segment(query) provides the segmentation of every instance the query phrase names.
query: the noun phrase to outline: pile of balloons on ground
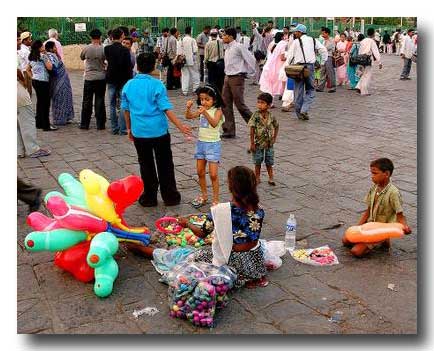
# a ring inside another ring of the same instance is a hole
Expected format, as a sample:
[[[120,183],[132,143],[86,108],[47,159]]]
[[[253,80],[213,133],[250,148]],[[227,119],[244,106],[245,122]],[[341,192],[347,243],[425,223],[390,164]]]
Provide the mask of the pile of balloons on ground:
[[[65,173],[59,174],[58,181],[65,194],[58,192],[49,192],[44,199],[47,208],[54,218],[48,217],[37,211],[28,215],[27,222],[35,231],[28,234],[25,239],[25,248],[30,251],[46,251],[56,252],[54,263],[60,268],[73,274],[76,279],[83,282],[89,282],[95,279],[94,290],[95,294],[100,297],[106,297],[112,293],[114,280],[118,277],[119,268],[113,256],[117,251],[119,246],[118,241],[128,241],[140,243],[148,247],[150,240],[150,230],[146,227],[131,228],[123,217],[124,210],[135,202],[143,191],[143,183],[140,177],[133,175],[110,183],[103,177],[87,169],[80,171],[78,182],[72,175]]]

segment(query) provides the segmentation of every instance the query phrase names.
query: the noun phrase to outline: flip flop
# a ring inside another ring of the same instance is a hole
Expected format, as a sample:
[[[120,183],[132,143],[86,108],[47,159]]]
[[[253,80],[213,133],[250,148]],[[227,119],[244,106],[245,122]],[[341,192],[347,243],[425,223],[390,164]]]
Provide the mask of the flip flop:
[[[205,199],[201,196],[197,196],[196,198],[191,201],[191,205],[195,208],[199,208],[206,204],[207,203],[207,199]]]

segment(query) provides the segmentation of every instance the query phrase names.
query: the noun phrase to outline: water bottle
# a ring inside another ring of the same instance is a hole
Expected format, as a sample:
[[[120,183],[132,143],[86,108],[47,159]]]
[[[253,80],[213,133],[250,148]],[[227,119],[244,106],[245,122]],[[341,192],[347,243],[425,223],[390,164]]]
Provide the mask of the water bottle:
[[[288,219],[286,224],[285,243],[285,249],[291,251],[295,250],[296,240],[296,229],[297,225],[296,221],[295,216],[292,212]]]

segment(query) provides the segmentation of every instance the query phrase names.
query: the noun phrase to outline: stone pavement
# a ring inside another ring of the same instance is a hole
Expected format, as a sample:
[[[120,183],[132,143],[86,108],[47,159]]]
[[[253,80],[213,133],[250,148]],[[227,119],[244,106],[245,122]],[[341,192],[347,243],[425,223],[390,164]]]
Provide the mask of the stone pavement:
[[[295,213],[298,224],[297,238],[299,247],[316,247],[328,244],[338,256],[340,265],[324,268],[304,265],[285,255],[280,269],[269,273],[270,285],[265,288],[235,291],[229,306],[217,313],[217,323],[215,329],[195,328],[186,321],[170,319],[168,315],[167,286],[158,282],[159,276],[149,261],[120,250],[117,260],[120,270],[111,297],[98,299],[93,292],[93,284],[83,284],[53,265],[54,252],[30,253],[24,250],[23,239],[30,230],[25,223],[27,206],[18,202],[17,254],[18,258],[18,333],[99,334],[103,333],[190,334],[315,334],[380,333],[413,334],[417,332],[417,87],[416,70],[413,64],[411,81],[399,81],[402,61],[395,56],[383,56],[384,68],[380,72],[376,66],[371,97],[361,97],[355,92],[339,88],[336,94],[318,93],[308,122],[297,120],[293,114],[273,110],[281,124],[276,149],[275,175],[277,186],[272,188],[265,182],[259,185],[259,195],[266,214],[263,239],[283,240],[285,223],[290,212]],[[51,147],[53,154],[45,159],[18,159],[18,175],[42,187],[44,191],[61,190],[56,181],[59,173],[68,172],[76,176],[83,168],[89,168],[113,181],[139,171],[135,149],[126,136],[112,136],[109,130],[97,132],[92,118],[92,130],[80,131],[74,123],[55,132],[38,134],[42,145]],[[412,235],[393,241],[391,252],[377,251],[363,259],[353,258],[339,242],[345,228],[356,223],[365,206],[363,199],[370,186],[369,162],[377,157],[390,157],[395,165],[393,180],[401,191],[404,202],[404,212],[413,231]],[[156,209],[145,209],[136,204],[127,210],[126,220],[135,225],[146,224],[151,227],[156,219],[163,215],[186,214],[194,212],[189,203],[199,191],[193,155],[194,143],[187,141],[171,126],[172,142],[177,182],[182,195],[182,205],[166,208],[161,201]],[[223,141],[223,154],[219,174],[223,201],[230,200],[225,179],[228,169],[236,165],[253,165],[246,151],[249,143],[246,125],[237,114],[237,139]],[[72,71],[70,75],[74,93],[76,121],[81,117],[82,72]],[[177,91],[169,91],[177,116],[182,118],[186,99]],[[259,89],[249,83],[246,87],[246,102],[253,110]],[[157,307],[160,312],[152,317],[143,315],[136,320],[131,312],[148,306]],[[388,289],[388,283],[395,284],[395,291]]]

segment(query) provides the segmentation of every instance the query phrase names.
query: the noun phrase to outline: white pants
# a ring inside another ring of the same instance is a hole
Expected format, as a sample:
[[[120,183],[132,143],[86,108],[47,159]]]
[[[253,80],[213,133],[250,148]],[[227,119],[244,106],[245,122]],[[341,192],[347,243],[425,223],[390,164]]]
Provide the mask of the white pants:
[[[372,77],[372,66],[365,66],[362,74],[359,81],[356,86],[356,89],[360,89],[360,93],[361,95],[365,95],[369,94],[368,90]]]
[[[36,140],[35,116],[32,109],[31,105],[22,107],[18,107],[17,112],[17,154],[22,157],[30,155],[35,152],[37,152],[40,148]]]
[[[192,88],[193,93],[199,86],[200,82],[200,78],[199,73],[196,66],[185,66],[181,68],[181,85],[183,94],[187,94],[189,90],[190,86]]]

